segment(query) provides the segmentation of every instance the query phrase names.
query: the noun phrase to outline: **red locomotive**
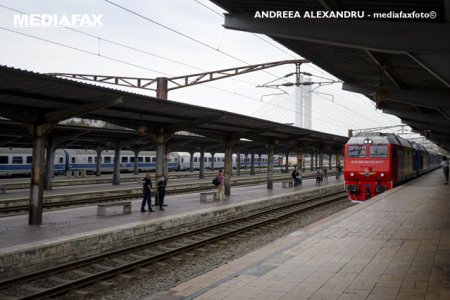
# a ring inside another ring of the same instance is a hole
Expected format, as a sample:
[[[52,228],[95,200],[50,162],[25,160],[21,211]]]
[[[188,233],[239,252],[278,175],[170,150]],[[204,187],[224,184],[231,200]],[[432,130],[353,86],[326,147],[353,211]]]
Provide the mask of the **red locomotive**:
[[[411,142],[400,137],[394,134],[374,133],[365,133],[350,138],[345,147],[344,175],[345,181],[345,187],[351,201],[362,201],[367,200],[404,182],[439,167],[440,163],[440,156],[436,153],[428,151],[422,146]]]

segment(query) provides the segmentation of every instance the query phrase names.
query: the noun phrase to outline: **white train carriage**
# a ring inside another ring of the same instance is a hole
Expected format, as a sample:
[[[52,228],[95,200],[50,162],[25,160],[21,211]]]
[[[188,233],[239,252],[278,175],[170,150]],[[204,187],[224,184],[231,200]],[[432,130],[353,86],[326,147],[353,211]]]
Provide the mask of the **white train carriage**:
[[[0,147],[0,176],[23,175],[30,175],[31,171],[32,163],[32,148],[4,148]],[[65,154],[63,150],[55,150],[55,159],[54,170],[55,174],[63,174],[65,170],[66,164],[66,159]]]
[[[55,151],[54,164],[54,173],[57,175],[63,175],[67,172],[84,170],[88,173],[94,173],[96,169],[97,156],[96,151],[92,150],[68,149],[59,149]],[[0,176],[23,175],[27,176],[31,173],[32,159],[32,148],[0,148]],[[141,151],[138,156],[138,169],[140,172],[151,171],[155,171],[156,165],[156,155],[154,151]],[[134,163],[135,157],[133,151],[121,151],[120,156],[120,170],[123,172],[132,172],[134,169]],[[114,162],[114,151],[110,150],[102,151],[100,164],[102,172],[107,173],[113,172]],[[174,170],[178,170],[178,157],[173,154],[169,154],[169,158],[168,165],[169,171]]]
[[[214,161],[214,169],[223,169],[225,162],[225,157],[224,153],[216,153],[213,159],[211,153],[204,153],[204,169],[212,169],[212,161]],[[175,154],[178,158],[179,166],[179,170],[190,170],[190,154],[186,152],[176,152],[172,154]],[[267,167],[268,163],[268,156],[263,154],[260,160],[259,155],[255,155],[255,167],[259,167],[260,163],[262,167]],[[244,154],[240,154],[240,164],[241,168],[250,167],[251,163],[251,157],[250,155],[246,158]],[[198,152],[193,154],[193,170],[200,170],[200,153]],[[279,166],[281,156],[274,155],[274,160],[273,162],[274,166]],[[233,168],[236,168],[237,164],[237,155],[233,153],[232,160]]]
[[[66,151],[69,160],[68,169],[70,171],[86,170],[88,174],[95,172],[96,168],[97,156],[95,151],[91,150],[81,150],[71,149]],[[156,167],[156,153],[153,151],[141,151],[138,155],[138,172],[155,171]],[[119,166],[121,172],[131,172],[134,170],[135,156],[133,151],[124,150],[120,151]],[[102,173],[112,173],[114,169],[114,157],[115,155],[113,150],[106,150],[102,152],[100,164]],[[178,165],[177,158],[174,154],[169,154],[168,167],[169,171],[178,170]]]

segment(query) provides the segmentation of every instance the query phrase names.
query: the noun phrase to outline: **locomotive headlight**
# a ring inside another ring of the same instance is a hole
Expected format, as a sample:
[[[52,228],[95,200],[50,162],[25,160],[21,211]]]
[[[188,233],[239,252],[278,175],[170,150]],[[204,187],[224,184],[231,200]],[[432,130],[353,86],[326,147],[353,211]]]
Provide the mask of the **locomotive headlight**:
[[[383,177],[384,177],[384,173],[381,173],[380,176]]]
[[[353,171],[352,173],[351,171],[350,176],[353,177],[354,175]]]

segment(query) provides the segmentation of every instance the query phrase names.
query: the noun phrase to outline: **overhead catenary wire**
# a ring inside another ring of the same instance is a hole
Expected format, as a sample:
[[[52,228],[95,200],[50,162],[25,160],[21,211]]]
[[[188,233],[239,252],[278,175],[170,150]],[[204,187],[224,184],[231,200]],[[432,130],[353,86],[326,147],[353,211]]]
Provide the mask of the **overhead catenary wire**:
[[[87,54],[99,56],[108,59],[121,63],[127,64],[131,66],[140,68],[168,76],[172,76],[172,75],[136,64],[128,62],[124,60],[119,59],[101,54],[100,52],[96,53],[76,47],[52,41],[42,38],[37,38],[44,41],[52,43],[56,45],[66,47],[75,50],[83,52]],[[68,29],[76,31],[98,39],[100,45],[102,40],[122,46],[134,51],[139,51],[143,53],[146,51],[125,45],[109,40],[101,38],[99,39],[99,37],[89,34],[83,32],[72,28],[68,28]],[[260,100],[252,97],[240,94],[234,91],[230,91],[206,85],[204,86],[218,90],[223,92],[232,94],[247,98],[259,102]],[[199,69],[196,67],[191,65],[185,64],[185,66]],[[163,57],[159,57],[162,59],[166,59],[170,61],[171,60]],[[271,104],[266,102],[264,103],[269,105]],[[28,36],[31,37],[31,35],[23,34]],[[146,54],[152,55],[150,52]],[[173,62],[180,63],[180,62],[173,61]],[[235,79],[233,80],[240,81]],[[295,110],[289,110],[294,111]]]
[[[237,57],[219,49],[217,49],[210,45],[206,43],[192,37],[177,30],[173,29],[168,26],[154,20],[139,13],[129,9],[112,1],[108,0],[103,0],[106,2],[121,9],[137,16],[152,23],[168,30],[192,41],[206,47],[210,49],[218,52],[226,56],[243,63],[249,65],[251,65],[251,63],[245,61]],[[262,72],[276,77],[277,76],[271,73],[266,70],[262,70]]]

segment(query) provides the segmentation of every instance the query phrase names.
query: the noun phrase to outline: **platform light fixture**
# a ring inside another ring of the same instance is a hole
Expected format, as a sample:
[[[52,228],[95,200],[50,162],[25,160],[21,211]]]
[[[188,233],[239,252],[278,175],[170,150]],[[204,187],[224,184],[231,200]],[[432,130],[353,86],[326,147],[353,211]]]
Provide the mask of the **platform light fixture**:
[[[376,104],[376,108],[381,110],[382,109],[385,107],[385,102],[388,95],[388,92],[383,90],[379,90],[372,94],[372,96]]]
[[[382,110],[380,109],[384,109],[387,96],[388,96],[388,92],[384,87],[384,86],[382,78],[382,74],[384,69],[384,67],[380,66],[379,69],[379,85],[377,89],[376,89],[374,93],[370,94],[375,102],[376,104],[376,108]]]
[[[141,125],[137,127],[137,132],[138,130],[139,135],[143,135],[147,130],[147,127],[143,125]]]

